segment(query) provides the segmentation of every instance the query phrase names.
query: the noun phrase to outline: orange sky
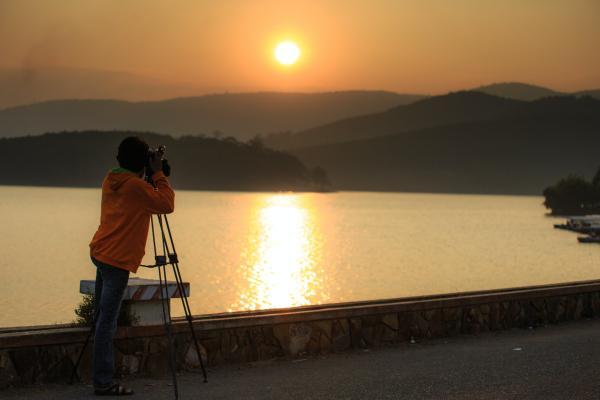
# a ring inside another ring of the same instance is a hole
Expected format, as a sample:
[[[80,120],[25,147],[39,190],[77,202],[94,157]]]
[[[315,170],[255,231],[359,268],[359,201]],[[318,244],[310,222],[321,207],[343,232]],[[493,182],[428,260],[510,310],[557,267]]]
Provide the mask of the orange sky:
[[[385,89],[394,91],[433,94],[495,82],[520,81],[543,85],[559,90],[570,91],[600,87],[600,1],[596,0],[330,0],[283,1],[253,0],[186,1],[182,0],[0,0],[0,66],[32,68],[57,65],[127,71],[177,82],[187,82],[204,91]],[[272,52],[276,43],[284,39],[294,39],[302,48],[300,63],[285,69],[274,62]]]

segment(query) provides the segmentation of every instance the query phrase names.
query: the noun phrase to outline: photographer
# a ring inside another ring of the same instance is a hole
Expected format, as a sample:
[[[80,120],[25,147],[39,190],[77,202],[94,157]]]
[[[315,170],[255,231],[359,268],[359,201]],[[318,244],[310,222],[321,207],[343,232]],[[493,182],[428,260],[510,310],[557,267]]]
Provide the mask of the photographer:
[[[98,395],[132,395],[133,391],[118,384],[113,381],[114,370],[113,339],[116,329],[122,298],[127,285],[130,272],[136,272],[144,255],[151,215],[172,213],[174,209],[174,194],[163,171],[162,152],[149,152],[149,145],[137,137],[129,137],[120,142],[117,158],[120,167],[110,171],[103,181],[100,225],[90,244],[92,262],[97,268],[95,289],[96,307],[93,371],[94,393]],[[143,179],[145,175],[151,174],[153,186]]]

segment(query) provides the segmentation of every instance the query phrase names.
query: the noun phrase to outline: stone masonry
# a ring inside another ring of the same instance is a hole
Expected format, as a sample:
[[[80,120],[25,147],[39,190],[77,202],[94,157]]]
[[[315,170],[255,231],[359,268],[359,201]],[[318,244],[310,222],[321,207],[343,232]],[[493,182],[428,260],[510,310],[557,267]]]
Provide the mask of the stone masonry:
[[[585,318],[600,317],[600,282],[587,283],[514,290],[506,292],[496,291],[447,296],[436,296],[381,302],[367,302],[262,312],[200,317],[194,320],[194,329],[199,340],[203,359],[208,366],[230,363],[244,363],[277,359],[311,356],[395,344],[403,342],[464,334],[472,334],[516,328],[528,328]],[[53,331],[31,332],[0,332],[0,388],[46,382],[64,382],[68,380],[86,334],[86,328],[65,328]],[[168,343],[162,326],[120,328],[116,343],[118,368],[121,375],[142,374],[153,376],[165,376],[169,373]],[[177,367],[182,370],[198,369],[199,362],[186,321],[177,321],[173,325]],[[82,380],[89,381],[91,374],[91,353],[88,345],[79,369]]]

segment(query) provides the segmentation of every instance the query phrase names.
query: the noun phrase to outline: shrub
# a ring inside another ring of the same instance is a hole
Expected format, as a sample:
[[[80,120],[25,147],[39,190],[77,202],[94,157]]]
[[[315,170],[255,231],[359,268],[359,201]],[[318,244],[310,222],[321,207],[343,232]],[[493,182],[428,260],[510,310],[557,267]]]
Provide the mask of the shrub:
[[[81,302],[74,311],[76,315],[75,323],[84,326],[91,326],[94,318],[94,310],[95,296],[92,294],[84,294]],[[118,319],[117,326],[129,326],[134,325],[139,321],[139,317],[131,311],[130,303],[126,301],[123,301],[121,307]]]

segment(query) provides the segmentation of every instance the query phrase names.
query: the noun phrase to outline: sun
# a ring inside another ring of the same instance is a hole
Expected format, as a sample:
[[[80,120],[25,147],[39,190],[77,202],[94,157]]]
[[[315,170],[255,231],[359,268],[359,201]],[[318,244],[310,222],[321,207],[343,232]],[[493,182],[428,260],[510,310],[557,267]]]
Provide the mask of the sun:
[[[285,65],[291,65],[295,64],[298,60],[300,56],[301,52],[299,46],[295,43],[288,40],[279,43],[276,47],[274,51],[275,58],[280,64]]]

